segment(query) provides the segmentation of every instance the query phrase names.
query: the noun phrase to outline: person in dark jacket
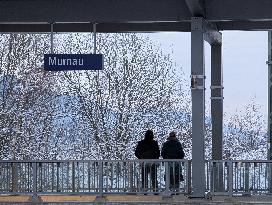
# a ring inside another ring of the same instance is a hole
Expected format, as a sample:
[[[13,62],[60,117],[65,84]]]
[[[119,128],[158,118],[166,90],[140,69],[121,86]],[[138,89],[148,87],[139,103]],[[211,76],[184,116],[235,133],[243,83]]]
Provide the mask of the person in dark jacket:
[[[160,156],[160,152],[159,147],[157,141],[154,140],[154,135],[152,130],[147,130],[145,134],[145,136],[144,140],[139,141],[136,147],[135,154],[135,156],[139,159],[158,159]],[[150,174],[151,181],[152,183],[152,187],[153,191],[156,191],[158,187],[157,178],[157,168],[155,163],[148,163],[144,162],[142,166],[142,187],[144,191],[146,191],[148,187],[148,175]]]
[[[176,133],[174,132],[170,132],[169,137],[168,137],[166,142],[163,144],[161,154],[164,160],[165,159],[183,159],[185,155],[181,144],[177,138],[176,137]],[[181,173],[181,168],[180,163],[176,162],[169,162],[169,164],[168,175],[170,172],[170,189],[178,189],[180,181],[183,181],[183,176]]]

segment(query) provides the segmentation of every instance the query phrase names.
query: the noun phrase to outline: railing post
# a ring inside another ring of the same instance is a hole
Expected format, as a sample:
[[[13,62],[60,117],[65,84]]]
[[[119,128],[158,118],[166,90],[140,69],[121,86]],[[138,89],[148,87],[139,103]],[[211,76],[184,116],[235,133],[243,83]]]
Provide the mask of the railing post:
[[[218,191],[223,192],[225,191],[224,184],[224,175],[223,171],[224,167],[224,163],[222,160],[218,165]]]
[[[18,169],[17,164],[16,162],[12,162],[12,166],[11,164],[12,168],[12,192],[17,192],[18,190],[17,184],[18,180]]]
[[[267,176],[268,184],[268,193],[271,194],[272,194],[272,164],[270,161],[267,165],[267,170],[268,168],[267,172],[268,178]]]
[[[33,198],[36,198],[37,196],[37,163],[36,162],[32,162],[33,174]]]
[[[186,181],[187,185],[186,190],[187,188],[187,193],[190,194],[191,194],[192,189],[191,186],[191,173],[192,175],[191,168],[191,162],[189,159],[186,164],[187,164],[187,168],[186,166],[187,172]]]
[[[170,171],[169,162],[167,162],[169,161],[165,162],[165,181],[166,179],[165,184],[165,189],[164,194],[165,196],[169,196],[170,194]]]
[[[57,192],[60,192],[59,185],[59,172],[60,162],[57,162],[57,174],[56,178],[57,176],[56,182],[57,180],[57,185],[56,186]]]
[[[135,191],[136,193],[136,191],[133,186],[134,184],[134,180],[133,182],[134,177],[133,168],[133,163],[128,163],[130,164],[129,167],[129,174],[130,180],[129,178],[130,182],[130,191],[133,192]]]
[[[215,162],[211,162],[210,168],[211,170],[211,191],[212,193],[219,192],[224,192],[223,180],[223,162],[221,161],[217,161]]]
[[[250,194],[249,189],[249,164],[247,161],[245,164],[245,177],[244,175],[245,179],[245,191],[244,195],[249,195]]]
[[[211,194],[214,194],[215,190],[215,180],[216,180],[214,176],[216,172],[215,167],[216,162],[210,161],[209,161],[210,163],[208,167],[209,167],[210,171],[210,190]]]
[[[229,196],[232,196],[233,192],[233,166],[232,161],[227,162],[228,164],[228,180],[227,180],[228,182],[228,186]]]
[[[72,165],[72,192],[75,192],[75,163],[73,160]]]
[[[99,161],[99,197],[102,197],[103,195],[103,162]]]

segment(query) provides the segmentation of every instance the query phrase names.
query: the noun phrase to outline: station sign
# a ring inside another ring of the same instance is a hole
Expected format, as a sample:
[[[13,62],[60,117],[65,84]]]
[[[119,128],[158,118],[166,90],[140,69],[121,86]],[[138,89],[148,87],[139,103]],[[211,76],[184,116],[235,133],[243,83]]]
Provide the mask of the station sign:
[[[103,55],[101,54],[44,54],[44,69],[47,71],[56,71],[75,70],[102,70],[103,68]]]

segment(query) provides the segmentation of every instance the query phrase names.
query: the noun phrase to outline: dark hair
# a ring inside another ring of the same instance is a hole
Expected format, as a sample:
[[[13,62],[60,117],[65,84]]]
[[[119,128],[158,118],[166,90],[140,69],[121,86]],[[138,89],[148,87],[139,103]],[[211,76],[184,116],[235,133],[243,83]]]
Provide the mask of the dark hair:
[[[168,140],[175,139],[176,139],[176,132],[172,131],[171,133],[170,131],[168,138],[167,137]]]
[[[176,138],[176,132],[173,131],[169,133],[169,137]]]
[[[151,130],[147,130],[145,134],[145,139],[143,140],[151,140],[149,141],[153,140],[154,136],[153,131]]]

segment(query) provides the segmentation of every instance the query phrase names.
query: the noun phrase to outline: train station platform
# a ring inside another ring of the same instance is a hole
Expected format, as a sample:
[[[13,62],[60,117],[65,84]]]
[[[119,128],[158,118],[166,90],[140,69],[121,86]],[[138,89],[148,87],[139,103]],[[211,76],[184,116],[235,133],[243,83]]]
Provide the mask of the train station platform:
[[[272,196],[265,195],[261,196],[237,196],[233,197],[225,196],[214,196],[210,198],[190,198],[184,195],[163,196],[159,195],[106,195],[102,197],[94,195],[40,195],[34,198],[30,195],[0,195],[0,204],[21,204],[19,205],[28,204],[78,204],[141,204],[179,204],[190,205],[194,204],[205,205],[213,205],[217,204],[228,205],[237,205],[252,204],[250,205],[259,204],[272,204]]]

